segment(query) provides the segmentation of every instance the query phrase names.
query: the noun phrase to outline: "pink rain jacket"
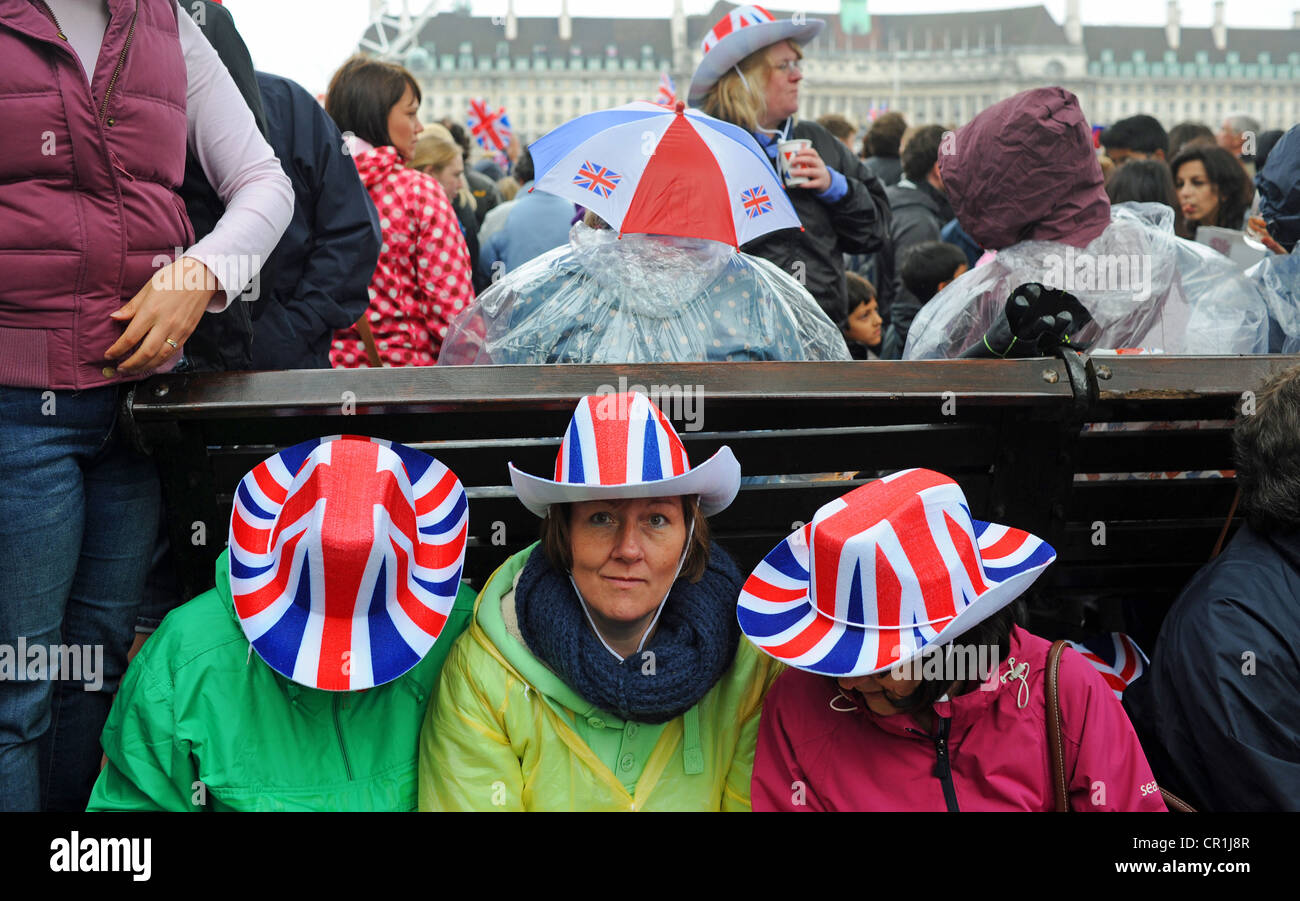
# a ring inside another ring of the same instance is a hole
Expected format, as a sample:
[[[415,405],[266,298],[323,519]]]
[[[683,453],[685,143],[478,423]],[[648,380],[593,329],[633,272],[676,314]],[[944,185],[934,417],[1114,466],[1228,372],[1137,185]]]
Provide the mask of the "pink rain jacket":
[[[435,364],[450,319],[474,299],[469,253],[453,209],[436,179],[406,165],[395,147],[386,145],[355,153],[354,158],[360,177],[377,209],[383,231],[380,255],[369,287],[370,305],[366,313],[382,364],[390,366],[430,366]],[[356,368],[369,366],[361,334],[353,327],[336,331],[329,357],[334,368]]]
[[[848,692],[858,709],[839,713],[829,706],[839,687],[829,678],[789,668],[774,684],[764,703],[752,780],[753,810],[812,811],[945,811],[1050,811],[1054,806],[1046,724],[1045,665],[1050,643],[1014,626],[1008,656],[980,689],[933,705],[936,735],[948,724],[945,742],[923,733],[910,714],[879,717],[865,708],[856,692]],[[1150,769],[1123,708],[1097,671],[1073,649],[1064,651],[1060,669],[1060,700],[1071,809],[1077,811],[1165,811]],[[1027,661],[1027,692],[1019,679],[1001,678]]]

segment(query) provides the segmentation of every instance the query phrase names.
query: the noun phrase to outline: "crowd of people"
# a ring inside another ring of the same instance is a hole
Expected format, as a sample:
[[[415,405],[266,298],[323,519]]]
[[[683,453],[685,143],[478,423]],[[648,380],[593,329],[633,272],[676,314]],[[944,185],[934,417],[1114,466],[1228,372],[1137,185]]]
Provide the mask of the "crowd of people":
[[[201,0],[202,18],[172,0],[18,0],[0,5],[0,97],[33,140],[0,155],[0,241],[10,274],[0,292],[0,647],[103,647],[97,679],[14,679],[0,666],[0,809],[853,810],[1165,810],[1157,778],[1209,809],[1294,809],[1300,799],[1300,604],[1300,369],[1271,379],[1235,434],[1244,529],[1188,586],[1167,619],[1148,674],[1120,701],[1093,665],[1018,626],[1016,601],[1056,558],[1047,542],[1012,525],[979,521],[951,478],[920,468],[877,479],[825,505],[746,574],[710,536],[708,520],[737,497],[742,466],[727,448],[693,467],[669,419],[643,394],[593,395],[579,401],[550,475],[509,470],[516,497],[541,521],[539,542],[505,560],[478,592],[462,581],[469,503],[456,475],[428,454],[379,438],[318,439],[274,454],[242,480],[212,590],[186,603],[175,594],[156,465],[126,438],[118,412],[123,391],[159,372],[506,364],[923,359],[1041,351],[1006,328],[1010,300],[1034,285],[1066,292],[1077,314],[1051,339],[1078,349],[1198,354],[1293,352],[1300,348],[1300,125],[1271,133],[1246,115],[1170,128],[1139,114],[1095,132],[1070,91],[1031,88],[986,108],[958,129],[886,112],[860,133],[845,117],[799,118],[803,47],[824,25],[747,6],[710,31],[686,98],[770,168],[799,224],[734,245],[679,229],[628,233],[572,199],[538,188],[545,166],[517,139],[499,160],[479,158],[462,124],[421,120],[424,86],[402,66],[357,55],[337,68],[322,104],[292,80],[256,70],[226,10]],[[1047,765],[1047,672],[1058,665],[1066,777],[1055,781]],[[933,675],[919,661],[993,648],[987,672]],[[1239,679],[1241,648],[1271,660],[1267,677]]]

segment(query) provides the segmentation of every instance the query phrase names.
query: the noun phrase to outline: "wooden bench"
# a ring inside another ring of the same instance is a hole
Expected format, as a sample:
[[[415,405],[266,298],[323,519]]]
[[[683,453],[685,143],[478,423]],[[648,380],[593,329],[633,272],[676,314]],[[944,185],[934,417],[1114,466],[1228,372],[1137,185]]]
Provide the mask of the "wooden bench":
[[[234,487],[245,472],[279,448],[321,435],[351,433],[398,440],[437,456],[459,476],[470,496],[470,542],[465,575],[477,587],[507,555],[535,540],[539,522],[515,499],[508,483],[507,460],[529,472],[549,473],[576,400],[584,394],[642,386],[663,399],[694,462],[702,461],[724,443],[733,449],[748,480],[733,506],[711,520],[715,536],[746,570],[819,506],[878,474],[918,465],[948,473],[963,486],[975,516],[1032,530],[1052,542],[1060,556],[1030,598],[1031,625],[1045,635],[1066,637],[1127,624],[1143,639],[1194,570],[1208,558],[1236,490],[1232,478],[1086,480],[1083,474],[1232,469],[1229,428],[1202,425],[1231,420],[1240,397],[1273,371],[1300,362],[1295,357],[1083,357],[1065,350],[1059,358],[878,363],[739,363],[596,366],[450,367],[158,376],[137,386],[124,411],[135,440],[158,458],[181,584],[187,597],[212,586],[212,565],[226,542]],[[1160,423],[1160,430],[1097,428],[1094,423]]]

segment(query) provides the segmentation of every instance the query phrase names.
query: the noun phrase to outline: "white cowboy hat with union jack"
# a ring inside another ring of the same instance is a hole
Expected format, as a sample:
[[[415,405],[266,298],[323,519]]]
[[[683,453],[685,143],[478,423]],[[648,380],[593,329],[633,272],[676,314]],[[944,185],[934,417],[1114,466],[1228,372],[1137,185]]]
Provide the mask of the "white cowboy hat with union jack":
[[[735,8],[717,23],[704,38],[702,44],[703,57],[692,78],[688,92],[688,103],[698,107],[709,91],[727,71],[757,50],[786,40],[793,40],[803,44],[817,36],[826,24],[822,19],[806,19],[800,22],[793,19],[777,19],[764,8],[756,5],[748,5]]]
[[[973,519],[961,488],[947,476],[926,469],[911,469],[873,481],[821,507],[809,524],[792,534],[765,557],[743,586],[738,602],[738,619],[743,632],[761,651],[796,668],[833,677],[853,677],[878,673],[915,659],[927,646],[947,643],[991,616],[1023,593],[1056,557],[1052,546],[1028,532]]]
[[[423,660],[443,630],[457,595],[467,545],[468,511],[466,492],[455,474],[436,459],[398,443],[356,436],[337,436],[312,440],[286,449],[258,465],[242,479],[237,489],[229,536],[230,589],[240,625],[253,649],[277,673],[308,687],[336,691],[366,689],[398,678]]]
[[[737,495],[740,483],[740,467],[729,447],[721,447],[709,460],[692,468],[683,444],[668,418],[641,392],[584,396],[578,403],[557,455],[553,480],[530,475],[509,464],[510,479],[519,500],[535,515],[544,517],[550,504],[613,498],[654,497],[698,495],[701,511],[707,516],[727,508]]]

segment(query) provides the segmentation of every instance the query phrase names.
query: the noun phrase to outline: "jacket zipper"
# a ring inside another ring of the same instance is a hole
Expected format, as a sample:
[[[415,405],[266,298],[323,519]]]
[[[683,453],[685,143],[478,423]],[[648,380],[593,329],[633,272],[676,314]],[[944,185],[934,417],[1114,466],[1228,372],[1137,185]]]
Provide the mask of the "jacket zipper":
[[[134,29],[138,16],[139,0],[136,0],[135,7],[129,29],[112,76],[106,88],[101,105],[99,118],[102,125],[106,119],[109,99],[125,63],[125,58],[133,39]]]
[[[907,728],[909,732],[931,739],[935,743],[936,763],[931,774],[940,780],[948,812],[960,812],[952,779],[950,764],[950,752],[948,741],[951,718],[938,717],[938,729],[936,734],[932,736],[915,729]]]
[[[138,0],[136,0],[135,8],[125,41],[112,76],[109,82],[100,108],[99,119],[101,124],[106,120],[108,104],[112,92],[124,66],[125,58],[133,39],[134,29],[138,16]],[[39,7],[55,26],[57,35],[61,40],[67,43],[68,39],[54,13],[43,0],[37,0]]]
[[[57,36],[67,44],[68,39],[62,30],[53,12],[43,0],[37,0],[38,5],[43,12],[51,21],[55,25]]]
[[[352,782],[353,778],[351,766],[339,719],[339,707],[341,699],[337,693],[333,699],[333,720],[348,780]]]

